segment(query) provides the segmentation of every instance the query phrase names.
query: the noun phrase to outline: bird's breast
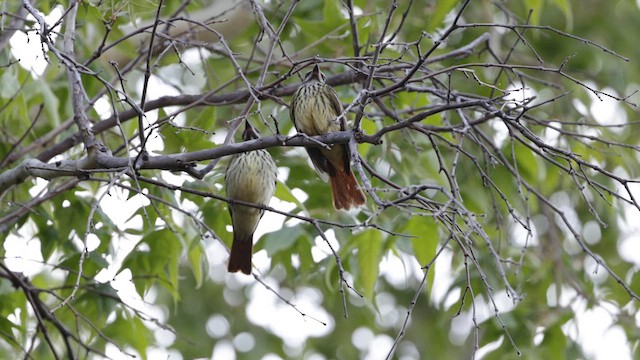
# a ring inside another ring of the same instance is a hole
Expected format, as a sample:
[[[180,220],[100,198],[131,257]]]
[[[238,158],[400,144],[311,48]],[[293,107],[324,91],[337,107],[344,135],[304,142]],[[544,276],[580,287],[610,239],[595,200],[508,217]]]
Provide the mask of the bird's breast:
[[[254,203],[267,205],[275,190],[275,184],[277,176],[277,169],[270,155],[264,150],[258,150],[237,155],[232,161],[226,174],[227,192],[228,196],[238,200]]]
[[[337,117],[341,114],[336,114],[329,98],[323,91],[323,87],[315,86],[302,89],[297,96],[294,116],[297,129],[302,132],[311,136],[324,134],[336,131],[340,131],[340,126]]]

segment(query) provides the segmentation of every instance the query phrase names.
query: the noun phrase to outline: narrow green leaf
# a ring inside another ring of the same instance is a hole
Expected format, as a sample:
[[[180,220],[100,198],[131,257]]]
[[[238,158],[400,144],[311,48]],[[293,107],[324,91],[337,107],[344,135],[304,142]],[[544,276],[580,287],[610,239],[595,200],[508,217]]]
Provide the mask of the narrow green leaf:
[[[194,277],[196,281],[196,288],[200,288],[203,283],[204,275],[204,271],[207,267],[207,258],[202,243],[195,240],[188,253],[188,257]]]
[[[367,299],[372,300],[374,296],[374,290],[376,282],[378,278],[379,270],[379,265],[382,253],[382,236],[380,232],[376,230],[367,230],[353,237],[353,242],[357,244],[358,252],[358,268],[357,281],[364,290],[364,295]]]
[[[60,116],[60,105],[59,96],[55,94],[52,88],[51,89],[51,84],[44,79],[40,79],[35,85],[37,86],[34,89],[36,92],[41,94],[43,98],[42,102],[44,105],[44,110],[51,122],[51,125],[57,126],[61,123]]]
[[[411,218],[407,223],[405,230],[405,232],[415,237],[411,239],[414,254],[418,262],[422,266],[426,266],[432,261],[436,254],[438,243],[438,230],[437,225],[433,218],[427,217],[416,217]],[[427,285],[427,291],[430,291],[435,275],[435,268],[432,266],[429,270]]]
[[[539,166],[539,158],[534,156],[530,149],[519,143],[514,144],[515,156],[517,162],[518,170],[520,174],[525,180],[532,181],[540,181],[544,179],[546,174],[546,168]]]
[[[568,0],[552,0],[555,5],[560,8],[567,21],[566,22],[566,30],[570,32],[573,28],[573,12],[571,8],[571,5]]]
[[[533,10],[532,14],[531,15],[531,23],[534,25],[539,25],[541,13],[544,6],[545,0],[525,0],[525,5],[529,9]]]

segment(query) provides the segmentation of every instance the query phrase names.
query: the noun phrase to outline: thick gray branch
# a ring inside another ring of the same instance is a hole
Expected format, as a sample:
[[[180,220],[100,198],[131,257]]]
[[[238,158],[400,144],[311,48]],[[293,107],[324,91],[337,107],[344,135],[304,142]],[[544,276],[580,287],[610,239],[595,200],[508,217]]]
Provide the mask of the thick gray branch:
[[[221,157],[243,152],[279,146],[304,146],[319,147],[328,144],[348,143],[351,138],[355,136],[357,141],[375,143],[376,138],[362,134],[355,134],[351,131],[342,131],[321,136],[309,137],[297,136],[289,137],[277,135],[239,143],[230,144],[214,148],[192,152],[168,155],[152,156],[140,164],[139,169],[155,170],[186,171],[193,168],[200,161],[216,159]],[[23,182],[29,177],[39,177],[49,180],[59,177],[72,176],[82,178],[88,178],[91,173],[120,171],[129,167],[133,160],[129,158],[112,156],[108,151],[97,151],[95,157],[87,157],[77,160],[65,160],[52,163],[43,162],[37,159],[29,159],[24,161],[17,167],[0,174],[0,195],[12,186]]]

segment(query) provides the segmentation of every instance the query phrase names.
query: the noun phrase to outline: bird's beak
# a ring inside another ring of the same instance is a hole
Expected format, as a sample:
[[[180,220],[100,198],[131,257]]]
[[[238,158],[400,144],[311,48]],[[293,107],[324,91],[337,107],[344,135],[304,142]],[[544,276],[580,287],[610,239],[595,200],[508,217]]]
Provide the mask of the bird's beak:
[[[313,80],[324,82],[324,76],[320,70],[319,66],[316,64],[311,71],[307,72],[305,76],[305,82]]]
[[[314,79],[320,81],[322,80],[322,74],[318,65],[316,64],[311,71],[308,76],[309,79]]]
[[[244,131],[243,132],[242,137],[243,141],[248,141],[250,140],[259,138],[258,132],[257,131],[254,127],[250,125],[248,121],[247,121],[245,126],[246,126]]]

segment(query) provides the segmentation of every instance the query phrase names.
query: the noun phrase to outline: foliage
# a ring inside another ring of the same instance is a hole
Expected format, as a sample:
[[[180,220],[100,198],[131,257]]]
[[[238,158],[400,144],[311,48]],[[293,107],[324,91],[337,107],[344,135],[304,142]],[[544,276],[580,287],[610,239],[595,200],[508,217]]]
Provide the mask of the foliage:
[[[0,40],[0,235],[0,358],[18,354],[26,358],[215,357],[234,352],[237,359],[273,356],[298,359],[411,358],[511,358],[518,353],[529,359],[593,357],[595,352],[580,328],[587,316],[606,310],[611,327],[625,334],[630,357],[640,341],[636,311],[640,286],[637,250],[637,172],[639,161],[634,117],[638,69],[626,63],[640,56],[628,34],[639,26],[631,14],[639,12],[634,2],[558,1],[291,1],[281,2],[192,1],[24,2],[3,13]],[[223,177],[227,155],[267,147],[281,170],[276,193],[256,236],[253,277],[226,273],[225,264],[231,237]],[[349,130],[314,139],[297,137],[288,115],[289,99],[312,64],[319,64],[348,111]],[[358,150],[352,169],[368,194],[367,207],[342,213],[332,210],[328,185],[320,181],[300,146],[316,145],[346,143]],[[236,131],[244,120],[259,128],[264,138],[233,145]],[[28,62],[28,44],[41,62]]]

